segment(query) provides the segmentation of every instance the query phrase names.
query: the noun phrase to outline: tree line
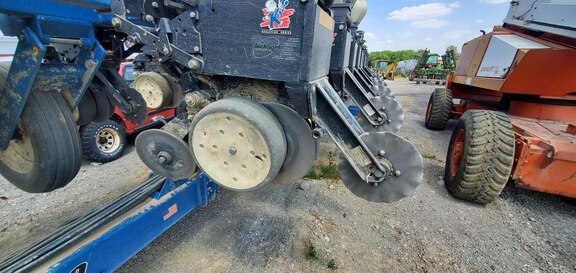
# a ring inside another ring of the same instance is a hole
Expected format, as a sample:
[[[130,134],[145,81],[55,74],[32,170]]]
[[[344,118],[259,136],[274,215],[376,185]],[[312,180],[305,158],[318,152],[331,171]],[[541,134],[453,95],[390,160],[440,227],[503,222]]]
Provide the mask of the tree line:
[[[386,60],[394,63],[406,60],[414,59],[419,57],[423,55],[425,49],[420,49],[418,50],[405,50],[393,51],[389,50],[370,52],[369,57],[370,61],[381,60]],[[456,49],[455,52],[458,52],[456,46],[451,45],[446,49]],[[446,52],[431,52],[433,53],[437,53],[442,56]],[[458,57],[459,53],[455,56]]]

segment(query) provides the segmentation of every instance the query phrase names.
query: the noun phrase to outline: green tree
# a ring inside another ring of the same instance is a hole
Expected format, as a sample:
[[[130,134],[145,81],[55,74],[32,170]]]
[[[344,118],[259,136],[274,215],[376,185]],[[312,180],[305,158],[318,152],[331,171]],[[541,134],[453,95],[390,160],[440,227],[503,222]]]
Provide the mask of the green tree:
[[[386,50],[382,51],[378,51],[372,52],[369,55],[370,61],[381,60],[387,60],[393,63],[399,62],[405,60],[413,59],[421,55],[420,51],[412,50],[403,50],[395,51]]]

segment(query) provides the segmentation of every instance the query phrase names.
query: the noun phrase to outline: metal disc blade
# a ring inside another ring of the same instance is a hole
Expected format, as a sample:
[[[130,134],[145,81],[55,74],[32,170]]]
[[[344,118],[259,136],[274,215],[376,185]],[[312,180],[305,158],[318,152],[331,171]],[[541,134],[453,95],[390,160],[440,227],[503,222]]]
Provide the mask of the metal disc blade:
[[[305,176],[312,167],[316,158],[317,143],[312,137],[312,131],[306,121],[300,117],[296,111],[284,105],[276,103],[262,103],[267,109],[271,111],[278,120],[283,128],[286,137],[287,147],[287,151],[285,160],[277,176],[272,181],[272,183],[279,184],[291,183]]]
[[[375,97],[384,96],[391,98],[395,98],[395,97],[392,93],[391,89],[389,87],[385,86],[372,86],[371,88],[371,92],[375,94]]]
[[[345,158],[341,158],[339,164],[340,177],[347,188],[355,195],[372,202],[384,202],[388,203],[397,201],[412,194],[423,178],[423,159],[410,142],[388,132],[382,132],[378,133],[371,133],[362,138],[368,147],[373,153],[378,154],[379,149],[386,151],[385,158],[390,161],[395,171],[400,171],[400,175],[396,176],[392,175],[377,186],[368,183],[358,175],[350,164]]]
[[[361,112],[358,116],[358,122],[366,132],[383,132],[385,131],[394,133],[398,131],[401,127],[404,120],[404,116],[402,108],[398,102],[393,99],[383,96],[370,98],[371,101],[378,110],[386,112],[389,122],[385,121],[382,125],[374,126]]]
[[[162,176],[177,180],[188,178],[196,171],[196,165],[191,152],[185,142],[170,134],[162,130],[156,129],[150,129],[139,134],[135,141],[136,151],[142,161],[154,172]]]

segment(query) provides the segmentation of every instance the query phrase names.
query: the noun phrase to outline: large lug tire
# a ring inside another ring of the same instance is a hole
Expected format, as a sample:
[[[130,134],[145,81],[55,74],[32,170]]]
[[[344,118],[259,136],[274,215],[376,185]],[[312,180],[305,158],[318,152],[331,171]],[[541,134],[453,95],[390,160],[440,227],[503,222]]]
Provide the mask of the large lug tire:
[[[90,123],[80,128],[80,134],[82,142],[83,153],[85,158],[91,161],[105,163],[113,161],[121,157],[125,149],[126,143],[126,134],[124,128],[119,124],[112,120],[108,120],[101,123]]]
[[[437,88],[431,95],[428,104],[425,119],[425,125],[428,129],[435,130],[444,130],[450,118],[451,110],[453,104],[452,98],[452,93],[449,89],[443,88]]]
[[[491,202],[500,195],[508,180],[513,167],[514,157],[514,147],[515,141],[513,128],[510,120],[506,114],[494,111],[476,110],[469,110],[462,116],[452,134],[446,162],[445,175],[445,184],[450,194],[457,198],[483,204]]]
[[[245,191],[257,189],[273,180],[279,172],[284,162],[287,151],[287,144],[284,132],[279,122],[271,112],[258,102],[243,98],[235,97],[229,97],[210,104],[201,110],[194,118],[190,127],[189,142],[193,155],[199,167],[215,182],[226,188],[237,191]]]
[[[32,91],[28,98],[16,130],[17,137],[11,141],[7,151],[0,151],[0,174],[17,187],[27,192],[34,193],[49,192],[67,185],[77,174],[81,166],[82,154],[80,140],[74,119],[67,105],[58,92],[54,91]]]

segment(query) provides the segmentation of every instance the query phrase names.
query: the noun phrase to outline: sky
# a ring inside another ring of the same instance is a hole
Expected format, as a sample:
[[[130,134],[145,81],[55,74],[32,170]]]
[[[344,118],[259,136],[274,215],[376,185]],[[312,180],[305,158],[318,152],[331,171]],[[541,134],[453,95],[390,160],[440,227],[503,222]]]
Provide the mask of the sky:
[[[459,51],[464,43],[480,35],[480,29],[490,32],[495,25],[501,25],[508,11],[510,0],[409,0],[367,0],[368,6],[368,13],[358,28],[365,31],[366,44],[370,51],[414,49],[415,50],[428,48],[434,53],[444,53],[448,45],[456,45]]]

